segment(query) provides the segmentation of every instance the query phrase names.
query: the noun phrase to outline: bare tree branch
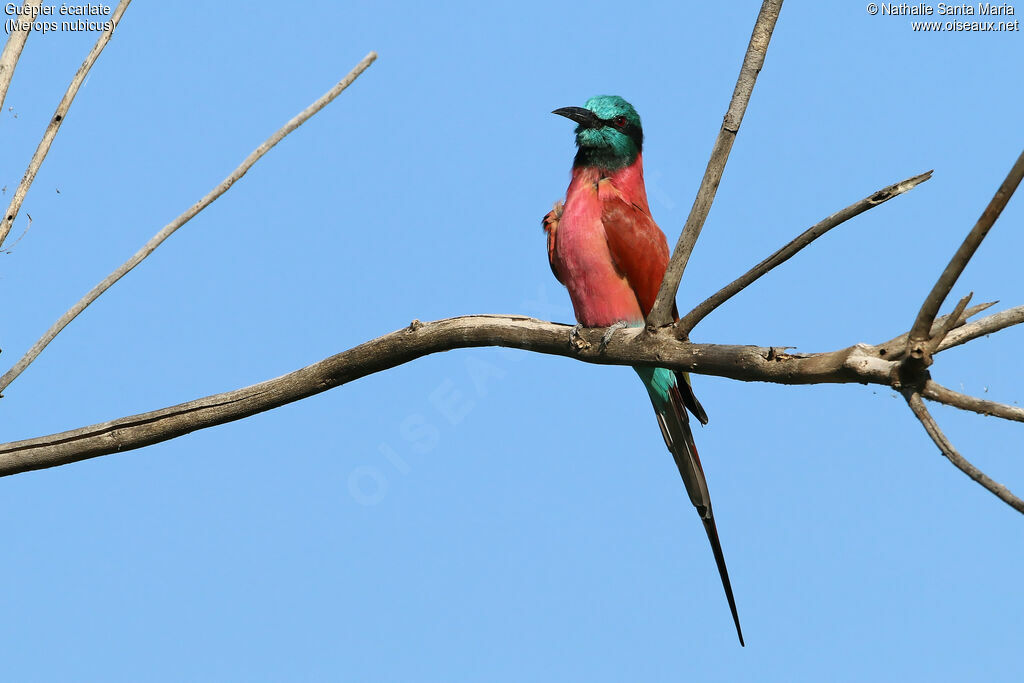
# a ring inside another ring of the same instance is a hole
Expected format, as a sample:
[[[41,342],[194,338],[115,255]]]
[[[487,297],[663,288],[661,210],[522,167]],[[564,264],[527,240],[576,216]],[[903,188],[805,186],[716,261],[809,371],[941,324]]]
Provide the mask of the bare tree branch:
[[[694,344],[677,340],[667,329],[650,333],[642,328],[623,329],[601,350],[603,328],[583,329],[573,344],[570,326],[545,322],[526,317],[481,315],[460,317],[425,323],[415,321],[408,327],[383,336],[289,374],[245,388],[154,411],[59,434],[0,445],[0,476],[60,465],[115,452],[143,447],[200,429],[247,417],[327,390],[365,376],[388,369],[423,356],[457,348],[499,346],[568,357],[590,363],[625,365],[651,365],[749,381],[763,381],[783,384],[866,383],[888,386],[895,363],[877,358],[872,346],[858,345],[822,354],[790,354],[777,347]]]
[[[927,432],[945,457],[951,461],[954,465],[978,483],[1019,512],[1024,513],[1024,501],[1014,495],[1006,487],[990,478],[962,456],[952,445],[938,426],[924,404],[919,393],[915,391],[905,391],[904,396],[911,409],[921,422]]]
[[[892,376],[892,385],[900,390],[912,410],[945,457],[966,474],[1018,511],[1024,513],[1024,502],[982,472],[958,453],[942,432],[922,401],[922,396],[963,409],[1013,420],[1024,421],[1024,410],[951,391],[932,380],[927,370],[937,352],[965,342],[989,331],[1006,327],[1022,321],[1011,311],[993,315],[969,325],[961,325],[971,313],[966,310],[973,293],[963,297],[949,315],[937,321],[935,316],[961,274],[1014,192],[1024,176],[1024,153],[1022,153],[973,228],[964,240],[926,298],[904,343],[890,353],[885,344],[874,348],[878,356],[898,360]]]
[[[725,116],[695,200],[669,263],[654,305],[647,319],[647,324],[656,328],[671,323],[673,306],[683,272],[709,212],[719,185],[734,141],[739,129],[757,77],[763,65],[770,40],[784,0],[764,0],[753,30],[729,107]]]
[[[109,41],[115,29],[131,0],[121,0],[111,16],[109,29],[103,31],[73,78],[50,120],[22,178],[0,223],[0,246],[4,242],[13,226],[14,221],[18,214],[25,197],[54,140],[81,85],[100,54]]]
[[[574,342],[570,326],[518,316],[481,315],[460,317],[425,323],[415,321],[409,326],[286,375],[251,386],[158,410],[57,434],[0,445],[0,476],[65,464],[102,455],[139,448],[284,405],[430,354],[467,347],[500,346],[562,356],[590,363],[624,365],[652,365],[748,381],[762,381],[782,384],[861,383],[888,386],[899,362],[878,357],[877,347],[860,344],[827,353],[791,354],[777,347],[737,346],[691,343],[678,340],[668,331],[648,332],[641,328],[620,330],[601,351],[602,328],[582,329]],[[926,383],[923,394],[930,399],[1013,420],[1021,420],[1021,410],[956,394],[933,382]]]
[[[954,392],[931,380],[925,370],[934,353],[1024,321],[1024,305],[965,325],[967,319],[993,304],[967,308],[971,295],[963,298],[949,315],[936,319],[939,308],[1024,176],[1023,153],[925,300],[910,332],[879,346],[860,344],[825,353],[787,353],[784,347],[693,344],[681,339],[714,309],[837,225],[930,179],[931,171],[888,187],[824,219],[689,312],[670,333],[667,329],[680,280],[713,202],[781,9],[782,0],[764,0],[726,113],[696,197],[662,283],[646,328],[625,329],[606,342],[603,329],[581,330],[519,316],[466,316],[409,326],[283,376],[250,386],[158,410],[64,432],[0,445],[0,476],[61,465],[120,451],[139,448],[275,408],[430,354],[465,347],[500,346],[568,357],[589,363],[660,367],[743,380],[786,384],[863,383],[897,387],[942,453],[962,471],[1023,514],[1024,502],[971,464],[953,448],[928,411],[921,397],[987,415],[1024,422],[1023,409]],[[0,391],[9,386],[67,324],[193,217],[222,195],[277,143],[337,97],[377,58],[372,51],[340,82],[264,142],[213,190],[153,236],[143,247],[65,313],[0,380]],[[85,76],[112,35],[113,28],[103,33],[76,74],[48,126],[5,215],[0,215],[0,246],[7,237],[25,197]],[[5,94],[28,31],[22,36],[12,36],[0,58],[0,102]],[[111,20],[115,28],[130,0],[121,0]],[[25,0],[25,4],[38,6],[42,0]]]
[[[881,189],[869,196],[827,217],[807,230],[789,243],[755,266],[746,273],[698,305],[678,321],[675,327],[677,335],[681,338],[687,337],[692,329],[711,312],[761,277],[796,254],[815,240],[842,223],[866,211],[908,191],[931,178],[932,170]]]
[[[42,351],[66,325],[122,277],[134,268],[179,228],[222,195],[252,167],[257,161],[286,136],[330,103],[378,58],[375,52],[370,52],[351,72],[312,104],[293,118],[258,147],[227,177],[205,196],[163,228],[129,259],[100,282],[58,319],[15,365],[0,378],[0,391],[6,388]]]
[[[986,400],[951,390],[932,380],[928,380],[920,393],[924,398],[965,410],[988,416],[994,416],[1013,421],[1024,422],[1024,409],[992,401]]]
[[[888,360],[898,360],[903,358],[906,350],[909,331],[875,347],[880,357],[884,357]],[[954,330],[964,325],[968,319],[989,308],[999,302],[989,302],[973,306],[962,312],[957,321],[951,325],[949,329]],[[946,314],[936,319],[931,327],[930,336],[935,337],[938,333],[951,319],[951,314]],[[953,333],[947,333],[947,337]],[[940,351],[943,346],[940,344]]]
[[[1018,186],[1024,176],[1024,152],[1022,152],[998,190],[941,275],[924,301],[910,332],[909,343],[919,345],[928,339],[927,334],[939,309],[959,277]]]
[[[12,31],[0,57],[0,110],[3,104],[17,64],[31,29],[31,13],[28,13],[29,18],[18,22],[18,26]],[[26,10],[33,10],[41,5],[41,0],[24,0],[22,8]],[[27,15],[23,14],[17,17],[22,19]]]
[[[937,332],[931,332],[932,336],[927,343],[927,352],[929,356],[933,354],[952,329],[957,325],[973,296],[973,292],[969,292],[966,296],[962,297],[953,310],[938,326],[939,328]]]
[[[980,320],[965,325],[952,331],[939,345],[936,352],[940,352],[978,338],[1024,322],[1024,306],[1018,306],[986,317]]]

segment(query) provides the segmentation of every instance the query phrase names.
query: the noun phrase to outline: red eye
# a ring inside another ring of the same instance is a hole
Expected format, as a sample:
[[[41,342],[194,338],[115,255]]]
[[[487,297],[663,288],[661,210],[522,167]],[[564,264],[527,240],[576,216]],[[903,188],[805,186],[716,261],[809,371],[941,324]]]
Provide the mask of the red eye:
[[[612,122],[614,126],[620,129],[625,128],[628,122],[625,117],[620,115],[613,118]]]

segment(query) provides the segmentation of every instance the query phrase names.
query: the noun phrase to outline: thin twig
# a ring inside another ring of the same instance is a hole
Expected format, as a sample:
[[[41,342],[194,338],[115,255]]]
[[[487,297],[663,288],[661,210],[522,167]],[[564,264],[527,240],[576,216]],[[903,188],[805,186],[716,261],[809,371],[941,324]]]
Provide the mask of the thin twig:
[[[969,303],[973,296],[973,292],[969,292],[966,296],[962,297],[954,308],[954,309],[939,326],[938,331],[931,330],[932,335],[927,344],[927,353],[929,357],[934,353],[940,344],[957,324],[961,318]]]
[[[986,317],[982,319],[965,325],[952,331],[938,347],[936,352],[940,352],[978,338],[1024,322],[1024,306],[1018,306]]]
[[[1016,407],[975,397],[970,395],[954,391],[932,380],[928,380],[925,384],[921,393],[924,398],[965,410],[988,416],[993,416],[1013,421],[1024,422],[1024,408]]]
[[[222,195],[252,167],[257,161],[286,136],[326,106],[351,84],[378,57],[373,51],[361,60],[351,72],[312,104],[294,117],[253,151],[237,168],[209,193],[164,227],[127,261],[106,277],[58,319],[15,365],[0,378],[0,391],[6,388],[29,365],[66,325],[115,283],[148,256],[165,240],[179,228]]]
[[[30,12],[14,16],[17,21],[17,25],[11,33],[0,57],[0,110],[3,104],[16,67],[30,32],[34,17],[31,11],[40,6],[43,0],[24,0],[22,8]]]
[[[920,394],[914,391],[908,391],[903,394],[911,409],[921,422],[927,432],[945,457],[971,478],[1019,512],[1024,513],[1024,501],[1014,495],[1004,486],[993,480],[958,453],[935,422],[921,398]]]
[[[755,281],[796,254],[815,240],[842,223],[866,211],[910,190],[931,178],[932,170],[884,188],[861,200],[829,216],[807,230],[789,243],[755,266],[746,273],[704,301],[680,319],[676,326],[676,331],[679,336],[688,336],[691,330],[710,313]]]
[[[911,345],[925,341],[931,325],[941,306],[959,277],[1018,186],[1024,176],[1024,152],[1022,152],[994,196],[956,252],[924,301],[911,329],[909,338]]]
[[[93,65],[109,41],[115,29],[131,0],[121,0],[111,16],[108,29],[103,31],[74,76],[51,118],[22,178],[0,223],[0,246],[7,237],[19,212],[25,197],[55,138],[79,89]]]
[[[695,200],[669,263],[654,305],[647,319],[648,326],[658,327],[666,325],[672,321],[673,306],[683,272],[709,212],[722,177],[726,163],[752,93],[757,76],[763,65],[770,40],[784,0],[764,0],[753,30],[732,97],[714,146]]]
[[[14,242],[6,246],[0,248],[0,253],[6,254],[10,254],[21,240],[23,239],[31,227],[33,221],[30,214],[27,214],[28,220],[25,227],[22,231],[18,238],[14,240]]]

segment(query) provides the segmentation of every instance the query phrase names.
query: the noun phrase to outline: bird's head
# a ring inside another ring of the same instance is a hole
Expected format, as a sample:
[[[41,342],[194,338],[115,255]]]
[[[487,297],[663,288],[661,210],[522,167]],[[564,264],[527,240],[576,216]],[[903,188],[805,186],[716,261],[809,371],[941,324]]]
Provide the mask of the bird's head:
[[[595,166],[611,169],[617,169],[633,164],[642,148],[643,136],[640,118],[633,106],[621,97],[612,95],[603,95],[590,98],[583,107],[568,107],[557,109],[552,112],[577,122],[576,143],[579,149],[575,162],[575,166]]]

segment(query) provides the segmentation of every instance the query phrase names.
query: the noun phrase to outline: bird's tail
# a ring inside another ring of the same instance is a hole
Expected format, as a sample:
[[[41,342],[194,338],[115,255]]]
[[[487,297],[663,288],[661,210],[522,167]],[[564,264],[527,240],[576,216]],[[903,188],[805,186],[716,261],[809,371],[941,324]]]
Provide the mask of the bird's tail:
[[[741,645],[744,641],[731,585],[712,510],[711,501],[706,480],[692,435],[686,410],[687,404],[703,423],[708,419],[693,394],[686,376],[663,369],[636,368],[649,392],[665,442],[675,461],[688,494],[704,525],[713,552]]]

